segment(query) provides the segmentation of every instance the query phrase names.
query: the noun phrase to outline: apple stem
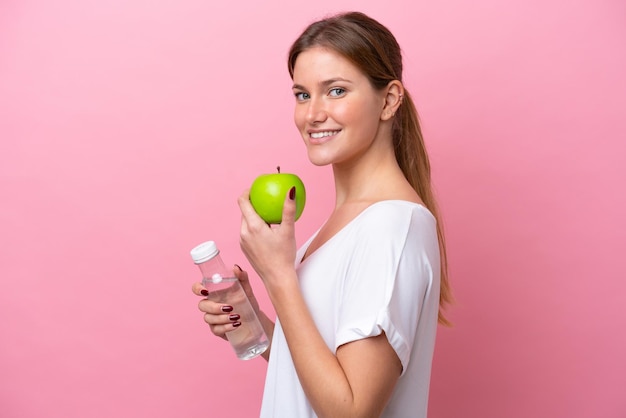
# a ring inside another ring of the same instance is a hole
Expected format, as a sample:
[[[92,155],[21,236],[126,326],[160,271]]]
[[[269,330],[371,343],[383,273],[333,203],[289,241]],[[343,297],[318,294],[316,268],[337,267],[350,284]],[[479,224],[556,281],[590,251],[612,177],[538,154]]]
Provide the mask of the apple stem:
[[[280,173],[280,166],[277,166],[277,172]]]

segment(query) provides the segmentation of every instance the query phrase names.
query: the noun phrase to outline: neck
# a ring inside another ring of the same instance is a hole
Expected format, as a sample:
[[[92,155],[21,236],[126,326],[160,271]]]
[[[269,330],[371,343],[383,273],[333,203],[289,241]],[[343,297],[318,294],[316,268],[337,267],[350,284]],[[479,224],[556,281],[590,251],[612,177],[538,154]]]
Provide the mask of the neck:
[[[336,194],[336,208],[346,204],[362,202],[372,202],[388,198],[393,195],[397,185],[405,183],[404,175],[398,165],[392,145],[389,140],[388,145],[379,148],[373,152],[369,152],[363,155],[357,160],[346,163],[333,165],[333,170]]]

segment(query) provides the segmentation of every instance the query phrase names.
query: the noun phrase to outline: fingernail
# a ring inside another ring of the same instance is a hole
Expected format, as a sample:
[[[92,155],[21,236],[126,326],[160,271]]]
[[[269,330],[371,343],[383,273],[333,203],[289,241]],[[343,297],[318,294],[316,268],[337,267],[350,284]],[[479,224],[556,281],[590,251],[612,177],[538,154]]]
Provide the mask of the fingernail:
[[[243,271],[241,267],[237,264],[234,264],[234,266],[238,269],[240,270],[238,271]]]
[[[231,324],[233,325],[231,326],[235,327],[239,327],[241,324],[241,322],[235,322]]]
[[[294,185],[289,191],[289,198],[290,200],[294,200],[295,199],[296,189]]]
[[[204,296],[208,296],[209,294],[208,290],[204,289],[199,292]]]
[[[229,315],[229,320],[234,321],[236,321],[240,319],[240,315],[238,314],[233,314]]]
[[[231,312],[233,311],[233,307],[228,305],[225,305],[221,307],[222,312],[229,313],[227,312]]]

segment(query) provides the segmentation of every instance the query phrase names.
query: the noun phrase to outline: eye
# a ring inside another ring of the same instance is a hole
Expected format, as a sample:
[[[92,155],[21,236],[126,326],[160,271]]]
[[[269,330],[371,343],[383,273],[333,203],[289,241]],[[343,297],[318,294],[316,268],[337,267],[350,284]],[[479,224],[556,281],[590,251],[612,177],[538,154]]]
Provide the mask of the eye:
[[[338,97],[343,96],[346,92],[347,91],[343,88],[339,87],[337,87],[330,89],[329,94],[329,95],[333,97]]]
[[[304,92],[295,92],[295,96],[297,101],[304,101],[310,98],[309,94]]]

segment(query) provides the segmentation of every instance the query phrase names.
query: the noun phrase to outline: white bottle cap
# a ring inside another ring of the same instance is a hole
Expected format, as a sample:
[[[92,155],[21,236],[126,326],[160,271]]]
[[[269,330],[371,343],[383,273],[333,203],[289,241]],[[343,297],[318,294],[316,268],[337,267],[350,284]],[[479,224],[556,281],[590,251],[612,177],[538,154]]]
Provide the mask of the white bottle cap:
[[[199,264],[207,261],[219,254],[219,251],[214,241],[207,241],[197,246],[191,250],[191,256],[195,264]]]

